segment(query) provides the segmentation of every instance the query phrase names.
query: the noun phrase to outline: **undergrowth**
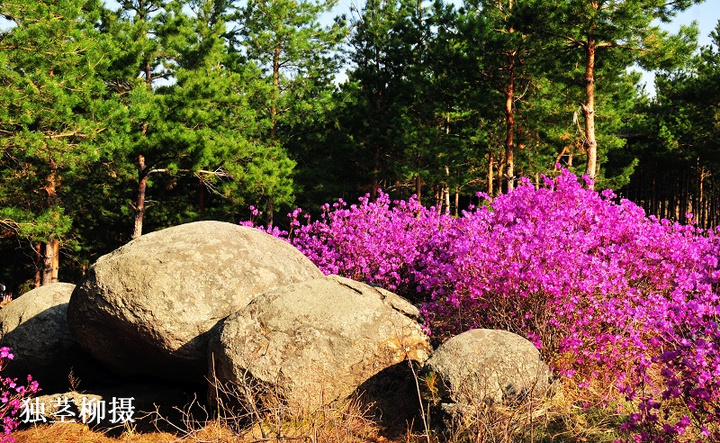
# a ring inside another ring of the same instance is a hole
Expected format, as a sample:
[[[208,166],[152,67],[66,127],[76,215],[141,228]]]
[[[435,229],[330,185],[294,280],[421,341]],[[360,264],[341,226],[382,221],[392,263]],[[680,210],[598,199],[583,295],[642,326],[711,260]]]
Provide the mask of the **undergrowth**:
[[[57,443],[101,443],[130,442],[134,443],[197,442],[219,443],[256,442],[357,443],[361,442],[392,443],[445,443],[584,442],[610,443],[621,437],[618,430],[625,417],[621,416],[622,405],[604,403],[600,400],[592,401],[587,395],[587,388],[579,389],[575,386],[558,386],[543,399],[528,399],[513,405],[477,405],[469,415],[452,417],[442,411],[437,400],[424,393],[422,410],[406,422],[404,428],[388,427],[380,414],[360,398],[353,398],[323,406],[311,411],[303,411],[287,406],[277,394],[255,384],[246,383],[241,386],[213,386],[224,400],[214,401],[219,407],[212,408],[196,401],[177,409],[180,419],[172,420],[154,411],[137,414],[137,423],[128,423],[118,428],[91,428],[81,423],[57,423],[21,428],[14,435],[18,442]],[[418,378],[418,387],[424,381]]]

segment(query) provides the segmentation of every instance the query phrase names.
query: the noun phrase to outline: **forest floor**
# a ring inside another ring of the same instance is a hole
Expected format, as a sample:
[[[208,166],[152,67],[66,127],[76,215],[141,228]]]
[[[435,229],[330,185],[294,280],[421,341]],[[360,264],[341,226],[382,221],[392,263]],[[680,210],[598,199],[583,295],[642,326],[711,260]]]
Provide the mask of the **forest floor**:
[[[554,394],[539,402],[484,408],[469,420],[448,422],[437,409],[424,409],[425,419],[420,413],[413,419],[394,426],[384,425],[357,401],[349,401],[302,414],[295,411],[265,409],[240,417],[225,413],[224,417],[200,420],[194,415],[185,413],[172,421],[157,415],[150,420],[152,414],[138,417],[138,421],[113,428],[92,428],[82,423],[59,423],[35,425],[22,425],[13,435],[18,443],[168,443],[172,442],[235,443],[293,442],[322,443],[457,443],[465,442],[482,443],[515,443],[586,442],[609,443],[621,438],[618,431],[623,418],[618,412],[617,405],[602,404],[588,405],[587,401],[566,390]]]

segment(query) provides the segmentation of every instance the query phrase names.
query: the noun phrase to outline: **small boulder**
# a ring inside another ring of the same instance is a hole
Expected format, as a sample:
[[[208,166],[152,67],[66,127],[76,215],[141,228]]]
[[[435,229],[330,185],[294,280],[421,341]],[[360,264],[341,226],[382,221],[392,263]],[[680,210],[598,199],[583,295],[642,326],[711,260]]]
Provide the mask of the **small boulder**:
[[[218,221],[203,221],[181,225],[147,234],[98,259],[88,271],[72,295],[68,309],[68,319],[71,331],[79,343],[98,359],[121,375],[145,374],[182,381],[203,382],[206,374],[208,334],[219,321],[246,305],[257,295],[290,284],[324,276],[317,267],[290,244],[255,229]]]
[[[465,332],[450,339],[437,348],[430,359],[426,362],[423,372],[426,383],[431,383],[430,390],[440,396],[444,409],[448,412],[464,415],[487,405],[498,403],[509,404],[526,399],[531,395],[535,398],[544,394],[548,389],[551,379],[551,373],[547,365],[541,361],[538,349],[530,342],[524,338],[511,332],[500,330],[476,329]]]
[[[16,378],[23,384],[28,374],[38,381],[44,391],[56,389],[67,389],[70,384],[68,377],[72,369],[73,377],[84,379],[94,379],[101,367],[77,342],[70,333],[67,321],[67,306],[75,285],[67,283],[52,283],[32,290],[15,299],[0,310],[0,346],[8,346],[15,357],[3,371],[2,376]]]
[[[406,300],[390,292],[338,276],[328,277],[291,285],[262,295],[224,321],[210,346],[212,367],[216,371],[209,376],[223,385],[246,386],[261,386],[291,407],[307,411],[349,396],[368,380],[389,368],[408,360],[424,362],[431,351],[429,340],[418,321],[419,311]]]

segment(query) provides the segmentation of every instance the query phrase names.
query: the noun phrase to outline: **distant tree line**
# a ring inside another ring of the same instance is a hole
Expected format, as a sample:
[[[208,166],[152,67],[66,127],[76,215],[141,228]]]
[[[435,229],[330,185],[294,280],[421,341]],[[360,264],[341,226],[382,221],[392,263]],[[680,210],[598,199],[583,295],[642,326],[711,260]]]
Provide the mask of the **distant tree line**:
[[[346,16],[327,19],[337,0],[121,0],[112,7],[97,0],[6,0],[0,6],[0,189],[0,279],[18,290],[60,280],[75,281],[95,259],[145,232],[198,219],[244,220],[257,208],[265,223],[284,223],[284,214],[295,205],[316,212],[324,202],[384,191],[402,198],[415,193],[423,204],[454,214],[474,201],[478,191],[492,195],[513,190],[520,177],[538,181],[541,174],[553,174],[557,164],[592,178],[597,189],[609,187],[660,217],[684,220],[688,211],[701,226],[715,226],[720,215],[718,138],[720,111],[720,25],[710,47],[697,48],[697,27],[689,26],[673,36],[656,26],[699,0],[572,0],[468,0],[461,6],[412,0],[369,0]],[[628,69],[636,64],[658,73],[657,96],[651,99],[638,86],[641,75]]]

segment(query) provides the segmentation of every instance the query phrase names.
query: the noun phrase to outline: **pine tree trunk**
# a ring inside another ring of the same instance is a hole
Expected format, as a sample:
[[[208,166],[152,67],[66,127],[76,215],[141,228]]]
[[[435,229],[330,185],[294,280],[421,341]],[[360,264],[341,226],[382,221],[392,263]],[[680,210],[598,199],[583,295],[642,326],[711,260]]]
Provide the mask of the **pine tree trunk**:
[[[444,189],[445,210],[445,213],[449,215],[451,210],[450,203],[450,191],[449,187],[445,186]]]
[[[505,174],[507,182],[507,192],[513,191],[515,182],[514,161],[514,142],[515,122],[514,118],[515,66],[516,51],[512,51],[507,54],[508,64],[508,83],[505,90],[505,105],[506,127],[505,154]],[[509,1],[509,9],[513,8],[513,2]],[[510,27],[508,32],[513,34],[514,28]]]
[[[51,232],[45,245],[42,267],[42,286],[59,281],[59,249],[60,243],[56,233]],[[50,209],[54,211],[53,218],[59,221],[60,215],[57,211],[57,189],[60,179],[57,173],[57,166],[54,161],[50,161],[50,173],[46,179],[45,191],[47,192],[47,204]]]
[[[704,194],[705,170],[704,166],[700,167],[699,164],[699,159],[698,157],[699,179],[699,189],[697,202],[698,220],[699,224],[702,228],[707,229],[707,215]]]
[[[43,267],[43,262],[42,243],[37,243],[35,246],[35,267],[34,284],[34,288],[38,288],[42,285]]]
[[[144,219],[146,190],[148,178],[149,175],[146,167],[145,160],[143,155],[139,155],[137,164],[138,176],[138,185],[136,199],[136,203],[134,207],[134,223],[133,232],[131,238],[134,239],[138,238],[142,235]],[[152,72],[152,65],[150,59],[144,59],[143,68],[145,76],[145,86],[148,91],[152,90],[153,77]],[[146,122],[142,124],[141,135],[145,139],[150,124]]]
[[[673,204],[672,205],[674,209],[674,220],[682,222],[681,209],[682,190],[681,187],[681,177],[676,177],[675,183],[675,187],[674,191],[672,195]]]
[[[595,136],[595,111],[594,107],[595,103],[595,81],[594,77],[595,67],[595,39],[588,39],[588,45],[586,49],[586,71],[585,75],[586,101],[582,108],[585,124],[585,141],[587,153],[587,165],[585,174],[592,180],[593,184],[589,187],[593,189],[597,168],[597,142]]]
[[[270,135],[272,140],[276,140],[278,123],[278,112],[277,103],[280,93],[280,63],[281,49],[280,42],[278,42],[274,50],[273,61],[273,83],[274,93],[273,102],[270,109],[272,126]]]
[[[497,185],[498,193],[502,193],[503,190],[504,174],[506,163],[504,159],[503,158],[498,166],[497,175]]]
[[[422,189],[422,180],[419,174],[417,174],[415,178],[415,192],[418,203],[421,203]]]
[[[515,125],[513,109],[514,91],[513,93],[514,83],[512,79],[511,82],[506,93],[506,102],[505,106],[507,133],[506,131],[505,154],[505,174],[507,182],[507,192],[513,191],[515,182],[514,161],[514,129]]]
[[[494,173],[493,169],[494,161],[494,156],[492,152],[489,152],[488,167],[487,177],[488,185],[487,191],[488,195],[493,196],[494,186]]]
[[[658,207],[657,188],[657,184],[655,176],[654,175],[652,179],[651,196],[651,208],[650,212],[655,215],[659,215]]]
[[[151,63],[149,59],[145,59],[143,68],[145,76],[145,84],[149,91],[150,90],[152,89],[152,83],[153,79],[152,72],[152,68]]]
[[[45,245],[45,251],[43,261],[43,266],[42,285],[46,285],[51,283],[55,283],[59,281],[59,247],[60,243],[58,238],[50,238]]]
[[[690,190],[691,172],[688,167],[684,173],[684,190],[683,194],[684,202],[684,207],[685,215],[689,214],[693,214],[693,218],[697,216],[693,212],[693,204],[691,192]]]
[[[274,222],[274,215],[275,211],[274,200],[272,196],[268,196],[266,207],[266,212],[267,222],[269,226],[272,226]]]
[[[459,198],[460,192],[459,194],[459,190],[456,186],[455,190],[454,199],[454,206],[455,204],[454,211],[454,216],[457,217],[459,216]]]
[[[448,182],[444,183],[442,189],[445,206],[445,212],[446,214],[450,214],[450,189],[448,183],[446,183]],[[450,168],[446,165],[444,168],[446,173],[446,177],[449,179],[450,174],[449,169]]]
[[[137,163],[138,175],[138,179],[137,200],[134,209],[134,228],[132,236],[132,240],[138,238],[142,235],[145,209],[145,199],[148,176],[149,176],[148,170],[146,166],[144,156],[139,154]]]

